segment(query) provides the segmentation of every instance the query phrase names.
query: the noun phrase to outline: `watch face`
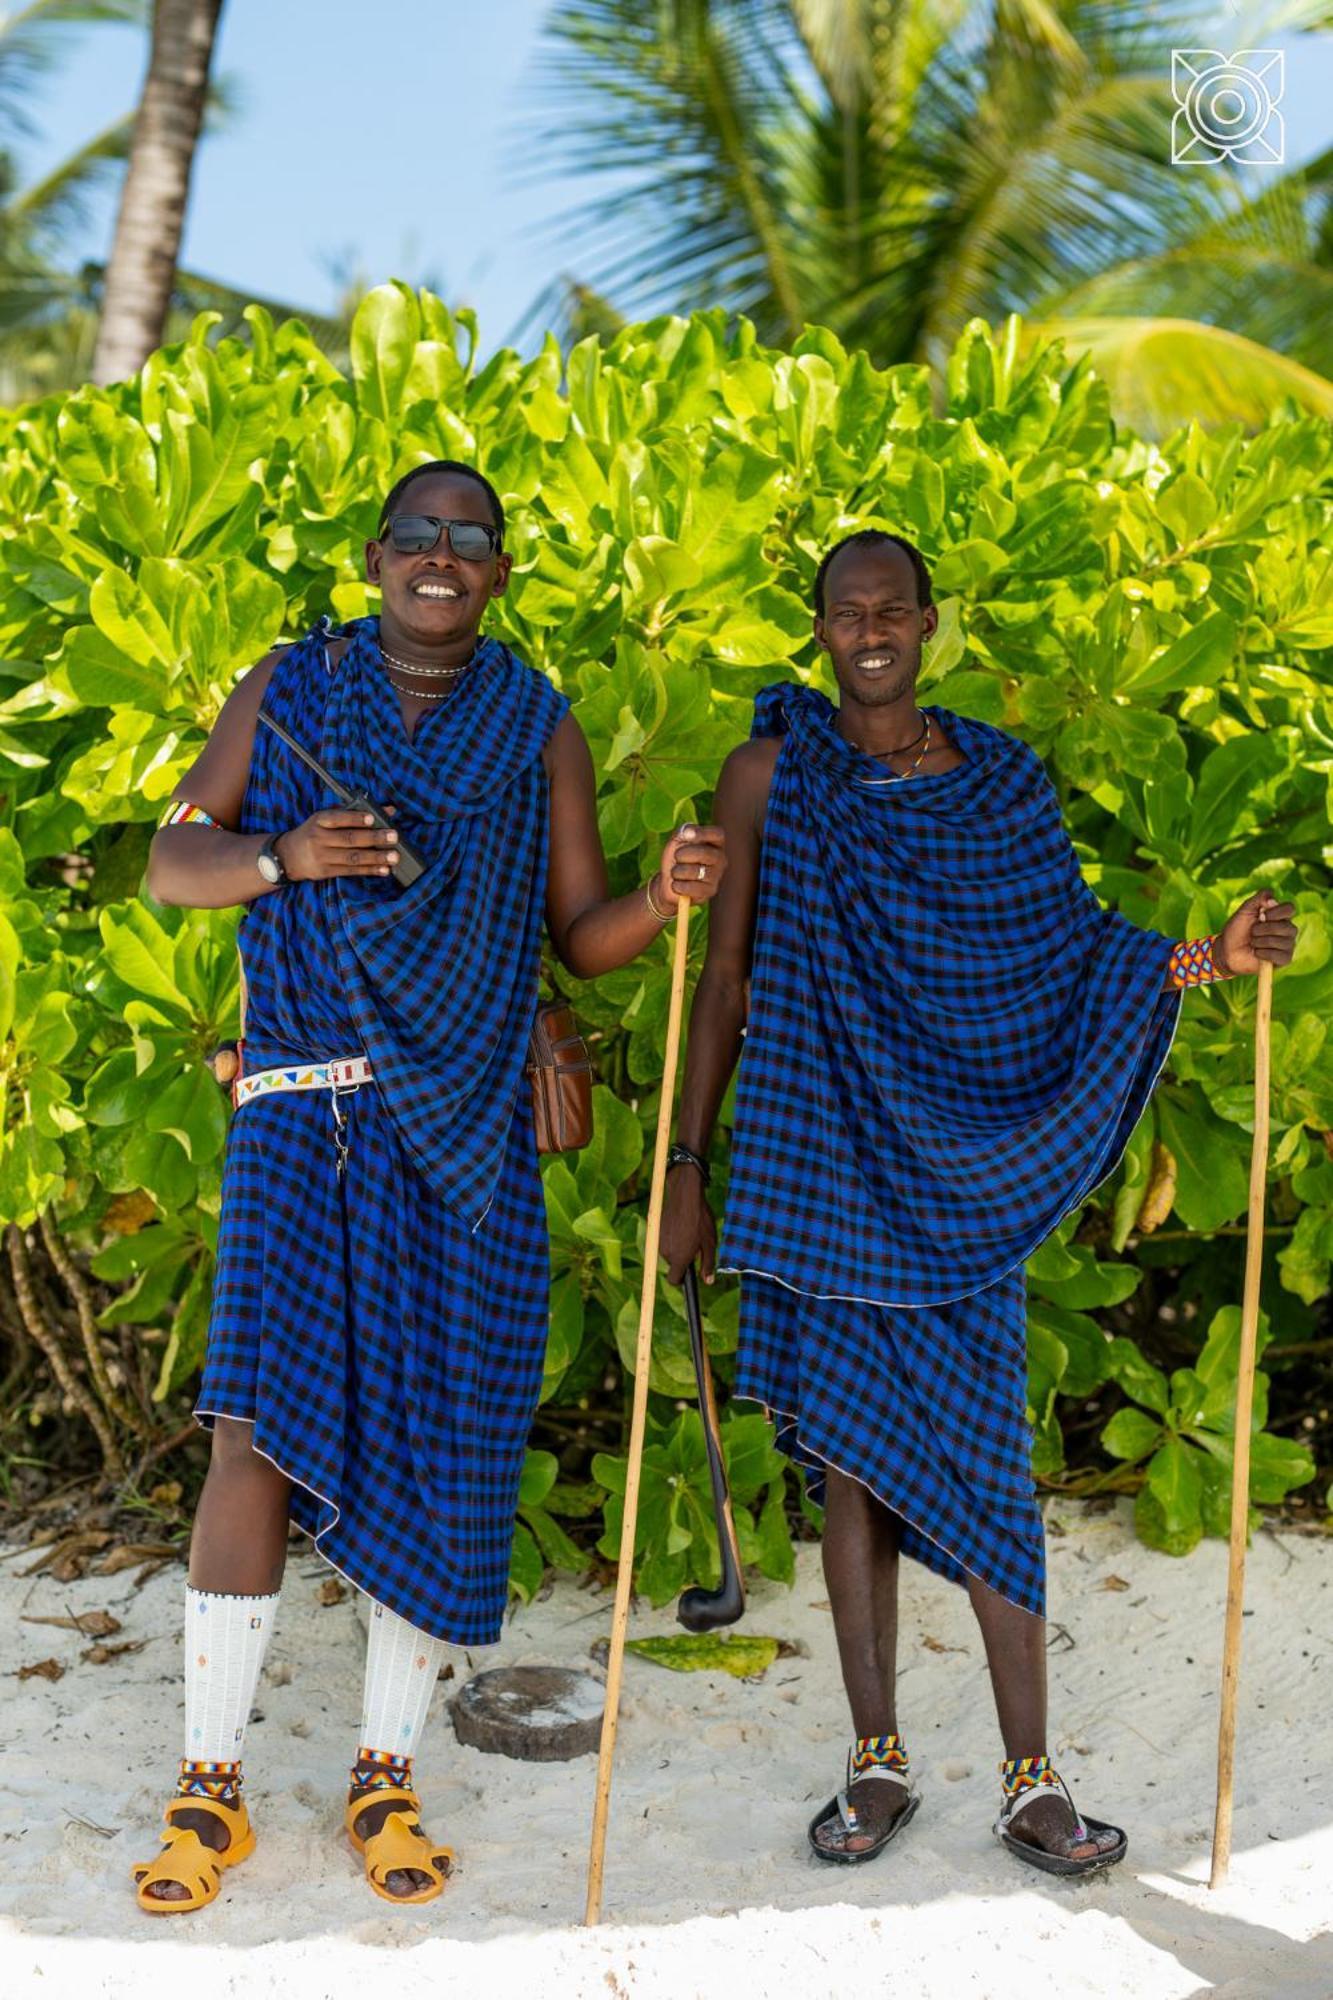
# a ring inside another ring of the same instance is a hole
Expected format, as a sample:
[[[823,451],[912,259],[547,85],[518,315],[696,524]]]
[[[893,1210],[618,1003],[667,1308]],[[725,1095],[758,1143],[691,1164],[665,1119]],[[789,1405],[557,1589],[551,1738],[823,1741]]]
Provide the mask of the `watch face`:
[[[271,848],[265,847],[256,858],[256,865],[263,878],[271,884],[279,884],[283,878],[282,865]]]

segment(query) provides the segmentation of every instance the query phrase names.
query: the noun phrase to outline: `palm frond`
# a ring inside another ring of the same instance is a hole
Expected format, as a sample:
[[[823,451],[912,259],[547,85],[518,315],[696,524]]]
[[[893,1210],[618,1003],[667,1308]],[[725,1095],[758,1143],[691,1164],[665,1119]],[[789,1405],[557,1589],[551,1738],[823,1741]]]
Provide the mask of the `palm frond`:
[[[0,121],[14,137],[29,134],[35,129],[29,106],[32,90],[39,78],[53,67],[66,43],[67,28],[102,23],[145,26],[151,14],[151,0],[29,0],[29,4],[0,15]]]
[[[806,316],[780,196],[782,174],[774,140],[790,100],[791,17],[778,0],[659,0],[648,7],[629,0],[567,0],[547,19],[538,102],[547,116],[528,157],[596,184],[614,175],[616,190],[565,218],[565,228],[584,242],[587,281],[628,309],[652,308],[656,287],[671,270],[687,271],[690,296],[767,297],[779,322],[792,332]],[[577,123],[568,118],[571,98],[583,108]]]
[[[1070,356],[1087,352],[1107,384],[1118,420],[1146,436],[1159,438],[1203,415],[1211,423],[1237,421],[1250,431],[1264,427],[1288,398],[1297,409],[1333,419],[1333,381],[1230,330],[1177,318],[1087,318],[1039,320],[1024,327],[1024,343],[1047,337],[1062,337]]]
[[[1037,303],[1042,313],[1063,318],[1121,316],[1149,319],[1166,316],[1220,325],[1333,378],[1333,257],[1320,233],[1327,220],[1327,191],[1316,183],[1330,171],[1327,159],[1308,169],[1296,169],[1228,207],[1223,214],[1154,253],[1126,258]]]
[[[172,299],[173,312],[190,317],[201,311],[217,311],[221,316],[220,334],[247,335],[243,314],[248,306],[258,305],[276,321],[300,319],[336,365],[346,354],[351,317],[357,300],[350,300],[346,312],[338,315],[321,314],[198,274],[177,270]]]
[[[58,164],[40,180],[21,188],[5,205],[0,225],[9,236],[25,235],[34,240],[51,239],[64,230],[80,226],[87,220],[90,197],[102,190],[127,159],[135,115],[127,114]]]
[[[792,13],[797,30],[833,104],[841,111],[856,111],[868,97],[873,84],[872,36],[874,10],[869,0],[792,0]]]

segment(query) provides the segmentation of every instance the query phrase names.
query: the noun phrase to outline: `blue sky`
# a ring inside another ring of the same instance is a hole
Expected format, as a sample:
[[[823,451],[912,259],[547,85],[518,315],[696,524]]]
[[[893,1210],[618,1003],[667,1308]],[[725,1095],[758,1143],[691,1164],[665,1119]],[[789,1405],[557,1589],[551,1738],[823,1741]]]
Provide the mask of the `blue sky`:
[[[435,283],[448,299],[477,307],[485,348],[505,340],[549,282],[574,265],[574,247],[556,242],[552,221],[578,198],[577,183],[550,177],[514,185],[513,168],[531,148],[533,98],[540,79],[539,29],[550,0],[226,0],[216,70],[235,84],[239,105],[224,129],[206,140],[196,167],[182,262],[204,275],[312,310],[329,310],[339,290],[329,268],[341,260],[372,283],[391,275]],[[40,172],[134,103],[142,80],[146,43],[136,31],[104,26],[69,32],[67,58],[44,80],[30,108],[41,134],[19,150],[26,175]],[[1333,40],[1302,37],[1297,57],[1290,38],[1270,38],[1286,50],[1287,159],[1297,161],[1333,144]],[[108,247],[115,214],[110,201],[99,205],[74,253],[100,259]],[[1230,54],[1236,41],[1235,7],[1218,9],[1217,46]]]
[[[372,282],[393,275],[435,282],[446,296],[478,306],[487,345],[500,343],[565,263],[545,224],[579,197],[576,182],[552,180],[520,191],[509,185],[524,91],[539,82],[538,36],[545,0],[226,0],[214,72],[234,84],[239,105],[223,129],[207,138],[196,162],[182,263],[204,275],[314,310],[329,310],[339,290],[328,266],[343,257]],[[19,151],[25,175],[38,173],[135,103],[147,48],[141,34],[118,26],[70,31],[67,58],[43,81],[30,109],[42,136]],[[101,203],[76,251],[101,258],[109,244],[115,205]]]

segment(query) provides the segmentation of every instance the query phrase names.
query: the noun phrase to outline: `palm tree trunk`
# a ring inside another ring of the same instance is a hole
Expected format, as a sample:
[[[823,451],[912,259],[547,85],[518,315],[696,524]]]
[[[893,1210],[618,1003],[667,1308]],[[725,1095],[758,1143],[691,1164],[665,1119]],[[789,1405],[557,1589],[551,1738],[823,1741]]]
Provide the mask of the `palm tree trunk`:
[[[180,245],[194,155],[202,123],[211,59],[223,0],[154,0],[150,63],[136,123],[105,288],[92,376],[99,385],[122,379],[136,370],[162,339]]]

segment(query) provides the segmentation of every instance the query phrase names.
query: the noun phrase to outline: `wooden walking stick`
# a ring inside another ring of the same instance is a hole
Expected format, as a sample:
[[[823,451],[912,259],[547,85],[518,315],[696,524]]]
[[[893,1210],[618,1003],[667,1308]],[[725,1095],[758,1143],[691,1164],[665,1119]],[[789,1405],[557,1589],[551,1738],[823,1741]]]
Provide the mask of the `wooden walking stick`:
[[[1231,1851],[1236,1713],[1248,1523],[1250,1448],[1263,1244],[1265,1191],[1269,1134],[1269,1067],[1273,966],[1262,961],[1258,969],[1255,1026],[1254,1126],[1250,1173],[1246,1249],[1236,1394],[1229,1567],[1219,1726],[1217,1792],[1210,1881],[1213,1890],[1225,1884]]]
[[[628,1462],[615,1601],[609,1651],[584,1922],[591,1927],[600,1921],[605,1843],[623,1661],[631,1588],[642,1456],[645,1439],[660,1230],[683,1006],[690,904],[685,897],[678,898],[664,1065],[648,1211]]]

